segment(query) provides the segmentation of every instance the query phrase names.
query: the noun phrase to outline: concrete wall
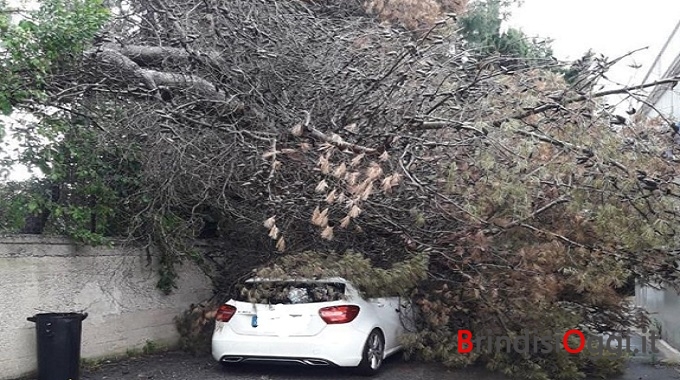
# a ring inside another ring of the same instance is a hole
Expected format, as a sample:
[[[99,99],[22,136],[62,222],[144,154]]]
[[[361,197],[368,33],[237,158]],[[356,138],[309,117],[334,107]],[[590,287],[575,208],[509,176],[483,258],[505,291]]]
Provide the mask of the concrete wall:
[[[636,286],[635,297],[635,305],[645,308],[650,314],[651,321],[657,321],[661,326],[661,338],[676,349],[680,349],[680,295],[675,291],[671,289],[663,290],[658,290],[651,287],[646,287]]]
[[[192,304],[211,297],[211,287],[208,280],[195,265],[186,262],[180,269],[179,289],[167,297],[156,288],[156,266],[147,266],[147,258],[144,250],[119,247],[109,248],[78,246],[63,238],[19,235],[0,237],[0,356],[0,380],[12,379],[37,370],[35,324],[27,321],[27,317],[43,312],[86,312],[90,314],[83,322],[81,357],[92,358],[125,353],[126,349],[142,347],[148,340],[163,344],[172,344],[179,338],[172,319]]]

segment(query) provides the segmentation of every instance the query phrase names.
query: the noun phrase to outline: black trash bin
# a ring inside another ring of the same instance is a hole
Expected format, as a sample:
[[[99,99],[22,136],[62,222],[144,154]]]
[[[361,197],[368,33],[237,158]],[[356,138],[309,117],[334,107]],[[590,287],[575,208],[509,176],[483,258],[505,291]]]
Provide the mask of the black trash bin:
[[[88,313],[42,313],[26,319],[36,323],[38,371],[38,380],[79,380],[82,321],[87,317]]]

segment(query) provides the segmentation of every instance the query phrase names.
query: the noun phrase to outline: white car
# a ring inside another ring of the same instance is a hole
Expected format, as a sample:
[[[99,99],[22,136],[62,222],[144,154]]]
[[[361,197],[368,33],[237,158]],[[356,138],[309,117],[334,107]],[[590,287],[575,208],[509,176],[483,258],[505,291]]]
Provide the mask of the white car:
[[[247,281],[239,295],[219,307],[216,316],[216,324],[212,339],[212,356],[222,364],[253,362],[295,363],[310,366],[325,366],[356,367],[363,375],[372,375],[378,372],[385,358],[401,349],[400,338],[410,323],[403,323],[411,310],[408,303],[397,297],[363,299],[355,287],[341,277],[321,280],[275,280],[251,279]]]

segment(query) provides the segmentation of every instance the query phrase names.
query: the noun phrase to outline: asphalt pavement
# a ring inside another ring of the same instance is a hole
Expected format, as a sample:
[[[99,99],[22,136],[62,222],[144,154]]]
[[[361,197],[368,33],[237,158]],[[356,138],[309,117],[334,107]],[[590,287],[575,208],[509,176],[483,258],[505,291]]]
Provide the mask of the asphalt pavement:
[[[161,380],[306,380],[314,379],[329,380],[362,379],[350,370],[331,368],[312,368],[292,366],[268,365],[243,365],[224,368],[207,355],[195,357],[181,352],[169,352],[148,356],[128,359],[117,362],[103,362],[96,368],[84,370],[80,380],[142,380],[146,379]],[[373,379],[408,380],[416,379],[429,380],[509,380],[501,374],[490,372],[482,368],[449,369],[439,365],[404,361],[399,357],[387,359],[380,374]],[[637,380],[646,379],[663,380],[680,379],[680,367],[656,364],[652,364],[645,360],[631,360],[625,375],[611,378],[613,380]]]

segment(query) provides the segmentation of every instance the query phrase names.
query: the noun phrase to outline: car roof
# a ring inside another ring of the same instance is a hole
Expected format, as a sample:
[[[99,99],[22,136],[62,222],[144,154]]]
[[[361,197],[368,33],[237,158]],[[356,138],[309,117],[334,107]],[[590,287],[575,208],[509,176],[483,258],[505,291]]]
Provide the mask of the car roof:
[[[294,277],[286,278],[269,278],[255,277],[249,279],[245,281],[246,283],[261,282],[295,282],[318,283],[337,283],[348,284],[349,282],[345,279],[341,277],[332,277],[313,279],[315,278],[298,278]]]

